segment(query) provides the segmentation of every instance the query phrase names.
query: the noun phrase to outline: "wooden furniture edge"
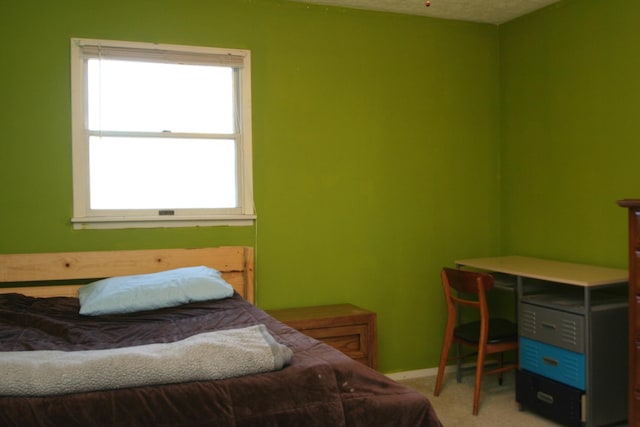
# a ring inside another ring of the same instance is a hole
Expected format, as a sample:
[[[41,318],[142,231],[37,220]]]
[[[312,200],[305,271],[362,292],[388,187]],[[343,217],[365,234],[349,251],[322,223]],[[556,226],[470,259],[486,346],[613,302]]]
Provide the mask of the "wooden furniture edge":
[[[203,265],[217,269],[241,296],[253,304],[255,296],[254,283],[254,252],[252,247],[246,246],[221,246],[223,247],[134,250],[69,252],[18,254],[0,254],[0,286],[7,283],[8,287],[0,287],[0,293],[8,293],[15,292],[38,297],[69,296],[77,297],[77,290],[84,284],[44,284],[48,282],[57,282],[85,280],[90,281],[107,277],[152,273],[176,268]],[[43,283],[32,286],[13,286],[22,282]]]
[[[558,261],[554,260],[532,257],[510,255],[510,256],[485,257],[455,260],[456,265],[497,273],[501,273],[513,275],[583,287],[595,287],[623,283],[628,280],[628,270],[586,264]]]
[[[367,349],[366,354],[367,366],[377,370],[378,358],[377,313],[368,309],[348,303],[285,308],[279,309],[265,310],[269,315],[299,331],[327,343],[327,338],[337,337],[342,335],[334,336],[331,332],[334,328],[358,327],[366,324],[366,337],[364,337]],[[323,331],[328,331],[323,338],[317,335]],[[338,347],[334,347],[340,350],[345,351]]]

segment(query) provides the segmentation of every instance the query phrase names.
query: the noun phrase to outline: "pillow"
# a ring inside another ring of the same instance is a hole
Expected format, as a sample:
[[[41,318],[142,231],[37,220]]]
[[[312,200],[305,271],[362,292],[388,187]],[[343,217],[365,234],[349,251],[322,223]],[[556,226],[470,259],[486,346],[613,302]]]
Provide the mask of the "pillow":
[[[226,298],[233,295],[234,289],[221,276],[220,272],[214,269],[202,266],[175,269],[156,273],[114,277],[101,280],[82,286],[79,290],[80,314],[87,315],[95,315],[124,313],[176,306],[195,301]]]

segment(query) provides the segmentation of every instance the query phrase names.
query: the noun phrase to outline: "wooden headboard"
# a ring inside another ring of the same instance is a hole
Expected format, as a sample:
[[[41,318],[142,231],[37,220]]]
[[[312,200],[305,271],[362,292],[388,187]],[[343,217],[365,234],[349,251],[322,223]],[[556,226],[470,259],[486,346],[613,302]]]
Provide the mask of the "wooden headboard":
[[[188,249],[166,249],[76,252],[21,254],[0,254],[0,293],[16,292],[32,296],[44,297],[61,296],[77,296],[77,289],[85,283],[77,284],[78,280],[88,279],[86,283],[97,279],[116,276],[150,273],[177,268],[202,265],[214,268],[221,272],[226,281],[231,284],[238,293],[250,302],[254,304],[254,263],[253,248],[242,246]],[[30,282],[29,285],[15,287],[22,282]],[[58,284],[65,281],[74,281],[74,284]],[[32,286],[33,282],[38,282],[36,286]]]

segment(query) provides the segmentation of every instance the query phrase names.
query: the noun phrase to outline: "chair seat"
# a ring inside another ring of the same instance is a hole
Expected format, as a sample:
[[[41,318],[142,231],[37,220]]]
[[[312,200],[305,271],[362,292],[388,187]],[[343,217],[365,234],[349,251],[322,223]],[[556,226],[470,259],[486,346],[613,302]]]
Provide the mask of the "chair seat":
[[[492,318],[489,320],[488,343],[495,343],[507,341],[517,340],[517,328],[516,324],[508,320],[500,318]],[[473,343],[478,343],[480,334],[480,321],[474,321],[456,326],[454,330],[454,337]]]

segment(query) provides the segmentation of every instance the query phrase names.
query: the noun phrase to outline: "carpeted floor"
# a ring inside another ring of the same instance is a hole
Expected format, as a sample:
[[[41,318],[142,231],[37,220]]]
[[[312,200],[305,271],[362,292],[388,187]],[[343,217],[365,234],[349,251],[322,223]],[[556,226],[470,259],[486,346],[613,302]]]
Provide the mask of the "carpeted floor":
[[[469,426],[488,427],[510,427],[514,426],[539,427],[554,427],[560,425],[527,411],[520,411],[515,399],[515,379],[514,372],[506,373],[502,387],[498,383],[497,378],[493,376],[486,376],[483,380],[483,387],[480,398],[480,407],[478,416],[472,416],[473,386],[473,374],[463,376],[463,383],[457,384],[454,373],[446,374],[440,396],[434,397],[433,392],[436,376],[427,376],[397,380],[397,381],[415,389],[426,395],[432,403],[440,419],[445,427]]]

